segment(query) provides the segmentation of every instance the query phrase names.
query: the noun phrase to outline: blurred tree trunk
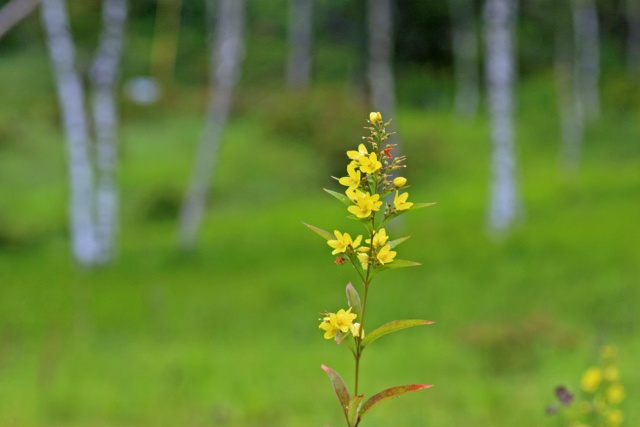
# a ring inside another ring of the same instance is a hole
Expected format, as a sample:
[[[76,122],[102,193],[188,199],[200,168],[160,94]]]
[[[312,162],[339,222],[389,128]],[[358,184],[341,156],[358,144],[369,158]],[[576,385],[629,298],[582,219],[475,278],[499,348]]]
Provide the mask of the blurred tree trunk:
[[[513,90],[515,73],[514,68],[513,28],[517,3],[513,0],[486,0],[484,9],[486,54],[485,65],[493,147],[492,152],[492,177],[489,214],[489,227],[494,234],[502,234],[512,227],[520,214],[520,200],[517,189],[516,176],[516,159],[514,149],[514,97]]]
[[[599,28],[597,10],[594,0],[572,0],[574,31],[575,35],[577,70],[576,75],[578,80],[577,83],[580,90],[579,96],[581,97],[584,110],[585,116],[589,118],[599,117],[600,109],[599,82],[600,72]]]
[[[73,252],[76,259],[82,265],[89,266],[97,263],[98,246],[94,228],[93,213],[93,187],[94,177],[91,163],[89,125],[85,109],[84,90],[80,76],[75,67],[75,50],[69,28],[68,16],[64,0],[42,0],[42,21],[45,29],[50,56],[52,62],[65,135],[67,142],[67,157],[70,185],[70,224]]]
[[[118,152],[118,117],[115,99],[116,85],[120,67],[127,12],[127,0],[104,0],[102,14],[103,28],[98,47],[91,69],[90,76],[92,87],[92,102],[96,149],[96,233],[99,245],[98,257],[101,262],[106,262],[112,259],[115,253],[115,243],[118,233],[118,189],[116,179],[116,171]]]
[[[289,0],[289,54],[287,68],[287,84],[290,89],[305,89],[309,86],[311,71],[311,56],[313,25],[313,10],[314,0]]]
[[[562,169],[567,172],[574,173],[578,170],[581,160],[584,135],[584,113],[578,84],[579,78],[574,46],[574,39],[570,19],[566,19],[569,15],[560,4],[556,8],[556,41],[555,64],[556,84],[558,96],[558,106],[561,128],[561,142],[560,157]]]
[[[474,117],[477,113],[479,101],[478,38],[473,0],[449,0],[449,4],[451,13],[453,50],[455,74],[455,110],[457,114],[466,117]]]
[[[626,0],[627,12],[627,20],[628,24],[627,39],[627,69],[631,75],[636,75],[640,73],[640,0]]]
[[[239,76],[242,57],[244,53],[244,42],[243,37],[245,4],[244,0],[220,0],[212,57],[209,95],[209,99],[204,126],[197,151],[196,161],[190,183],[182,207],[179,228],[179,243],[182,249],[189,250],[195,247],[207,200],[211,180],[216,166],[219,149],[230,110],[234,86]]]
[[[373,110],[381,112],[385,121],[395,117],[396,99],[393,70],[394,42],[394,33],[391,0],[367,0],[369,45],[368,78],[371,95]]]
[[[39,3],[39,0],[12,0],[0,9],[0,38],[20,22],[31,14]]]

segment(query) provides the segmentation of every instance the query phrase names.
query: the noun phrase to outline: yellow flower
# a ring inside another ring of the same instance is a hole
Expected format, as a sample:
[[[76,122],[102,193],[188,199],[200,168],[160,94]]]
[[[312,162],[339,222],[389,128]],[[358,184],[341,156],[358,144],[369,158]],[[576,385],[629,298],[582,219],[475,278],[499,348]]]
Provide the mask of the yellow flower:
[[[364,172],[369,174],[373,173],[382,167],[382,163],[378,161],[376,153],[372,153],[368,156],[364,155],[359,158],[360,165],[360,169]]]
[[[601,370],[597,367],[590,367],[583,375],[581,384],[582,384],[582,390],[588,393],[592,393],[596,391],[602,380],[602,374]]]
[[[373,239],[373,245],[378,247],[383,246],[385,245],[388,239],[385,228],[381,228],[379,231],[374,234]],[[367,239],[365,243],[371,244],[371,239]]]
[[[347,194],[350,198],[356,205],[348,207],[348,211],[354,215],[359,218],[366,218],[370,216],[373,211],[379,211],[379,207],[382,205],[382,201],[379,201],[379,194],[374,194],[373,196],[367,193],[357,190],[356,189],[355,193]],[[351,197],[352,194],[355,197]]]
[[[398,188],[404,187],[406,185],[407,181],[407,179],[403,177],[396,177],[393,181],[394,186]]]
[[[341,309],[336,313],[327,313],[318,327],[325,331],[324,338],[327,339],[333,339],[338,331],[345,333],[353,330],[353,321],[358,315],[351,313],[352,308],[350,308],[346,311]]]
[[[407,202],[407,199],[409,194],[408,193],[404,193],[400,195],[398,191],[396,191],[396,192],[393,203],[396,210],[400,211],[410,209],[413,204],[412,202]]]
[[[395,257],[397,253],[394,251],[390,251],[391,248],[389,244],[387,244],[381,248],[377,254],[377,258],[379,262],[383,265],[386,263],[388,263],[392,262]]]
[[[330,247],[334,248],[331,255],[335,255],[339,253],[344,253],[350,245],[354,249],[360,245],[363,236],[358,236],[354,242],[351,237],[348,233],[341,234],[338,230],[335,230],[334,233],[336,240],[328,240],[327,243]]]
[[[606,416],[606,426],[609,427],[616,427],[621,425],[624,420],[624,417],[621,411],[617,409],[612,409],[614,410],[609,411]]]
[[[361,328],[361,324],[356,322],[356,323],[353,324],[352,327],[351,331],[353,336],[356,337],[364,338],[364,331],[362,327]]]
[[[373,124],[379,121],[382,121],[382,117],[380,112],[371,112],[369,116],[369,121]]]
[[[357,257],[361,264],[362,269],[366,271],[368,269],[369,263],[369,255],[366,253],[359,253],[358,252]]]
[[[623,386],[618,383],[614,383],[608,387],[605,393],[607,401],[613,405],[615,405],[623,401],[625,396],[625,391]]]
[[[620,376],[618,368],[614,366],[607,366],[603,371],[603,375],[604,379],[610,382],[614,382],[618,380],[619,380]]]
[[[351,164],[347,166],[348,177],[343,177],[339,179],[339,184],[349,187],[350,190],[357,188],[360,184],[361,178],[361,172],[356,169],[354,165]]]
[[[350,159],[355,161],[359,161],[361,157],[369,155],[368,151],[365,145],[363,144],[359,144],[358,149],[358,151],[354,150],[347,151],[347,155]]]

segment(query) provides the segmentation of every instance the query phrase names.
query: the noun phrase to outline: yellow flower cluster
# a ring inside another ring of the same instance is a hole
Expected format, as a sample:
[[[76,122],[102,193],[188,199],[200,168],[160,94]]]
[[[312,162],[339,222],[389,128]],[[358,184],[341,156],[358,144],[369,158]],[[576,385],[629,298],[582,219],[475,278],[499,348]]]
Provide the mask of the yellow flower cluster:
[[[626,396],[625,388],[620,381],[620,373],[615,361],[617,353],[617,349],[613,346],[607,345],[602,348],[600,353],[600,365],[589,367],[584,373],[581,380],[581,387],[584,393],[588,396],[587,413],[590,413],[602,421],[600,425],[607,427],[619,427],[622,423],[624,419],[623,413],[617,406],[623,401]]]
[[[346,333],[351,332],[353,336],[358,336],[360,332],[359,323],[352,323],[358,315],[351,313],[352,307],[347,310],[341,309],[336,313],[326,313],[321,322],[319,328],[325,331],[324,336],[325,339],[334,339],[338,333]]]

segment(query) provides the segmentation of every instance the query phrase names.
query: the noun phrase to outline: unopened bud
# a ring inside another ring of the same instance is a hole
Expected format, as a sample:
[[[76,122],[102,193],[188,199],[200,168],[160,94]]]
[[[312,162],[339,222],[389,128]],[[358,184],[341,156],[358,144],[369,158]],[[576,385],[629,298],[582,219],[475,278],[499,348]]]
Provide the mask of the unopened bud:
[[[393,184],[398,188],[400,188],[406,185],[407,181],[407,179],[403,177],[397,177],[393,180]]]
[[[369,117],[369,121],[373,124],[374,124],[380,121],[380,122],[382,121],[382,117],[380,112],[371,112]]]

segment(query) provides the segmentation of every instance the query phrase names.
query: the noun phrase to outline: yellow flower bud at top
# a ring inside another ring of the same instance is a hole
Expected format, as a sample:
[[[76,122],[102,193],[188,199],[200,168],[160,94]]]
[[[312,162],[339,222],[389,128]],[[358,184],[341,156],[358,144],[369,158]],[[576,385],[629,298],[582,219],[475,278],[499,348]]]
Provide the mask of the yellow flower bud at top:
[[[371,112],[369,117],[369,121],[373,124],[374,124],[380,121],[380,122],[382,121],[382,117],[380,112]]]
[[[406,185],[407,181],[407,179],[403,177],[397,177],[393,180],[393,185],[394,183],[395,187],[400,188]]]
[[[622,385],[618,383],[614,383],[608,387],[605,393],[606,394],[606,398],[609,403],[614,405],[619,403],[624,400],[625,396],[625,390]]]

